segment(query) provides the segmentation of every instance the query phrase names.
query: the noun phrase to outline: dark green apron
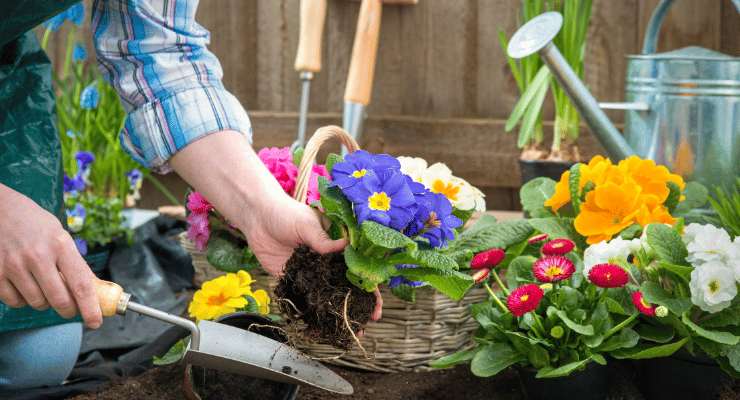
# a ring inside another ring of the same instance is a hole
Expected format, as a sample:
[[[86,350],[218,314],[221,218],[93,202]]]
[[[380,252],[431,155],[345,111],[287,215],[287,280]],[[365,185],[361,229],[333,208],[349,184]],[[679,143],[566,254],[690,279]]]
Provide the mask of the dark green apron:
[[[0,5],[0,116],[0,183],[5,185],[29,197],[42,207],[58,217],[63,223],[64,207],[62,193],[62,176],[61,149],[55,122],[55,100],[52,86],[51,65],[45,53],[40,48],[37,38],[30,30],[80,0],[1,0]],[[13,309],[0,302],[0,332],[55,325],[70,321],[64,319],[51,309],[40,312],[28,307]]]

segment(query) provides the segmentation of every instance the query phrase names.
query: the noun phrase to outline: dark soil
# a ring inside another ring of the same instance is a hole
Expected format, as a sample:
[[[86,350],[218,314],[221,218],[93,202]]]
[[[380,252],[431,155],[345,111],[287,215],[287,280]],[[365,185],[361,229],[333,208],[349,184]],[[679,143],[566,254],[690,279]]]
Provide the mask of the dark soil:
[[[304,335],[315,342],[329,344],[340,349],[349,349],[355,341],[345,321],[344,304],[348,294],[347,320],[354,332],[360,331],[369,320],[375,304],[374,295],[356,287],[345,276],[347,267],[342,252],[321,255],[304,246],[297,248],[286,264],[285,274],[274,291],[281,309],[285,314],[301,320],[305,323]]]

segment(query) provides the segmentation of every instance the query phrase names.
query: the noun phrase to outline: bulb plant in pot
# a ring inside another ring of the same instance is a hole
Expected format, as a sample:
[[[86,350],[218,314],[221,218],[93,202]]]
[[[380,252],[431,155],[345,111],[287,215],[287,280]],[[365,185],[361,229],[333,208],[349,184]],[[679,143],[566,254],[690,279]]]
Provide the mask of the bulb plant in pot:
[[[520,97],[506,123],[505,130],[508,132],[519,126],[517,144],[521,150],[520,163],[523,184],[539,175],[557,179],[563,171],[580,160],[580,155],[576,144],[580,130],[580,118],[577,111],[558,82],[552,76],[537,54],[516,61],[507,55],[507,61],[520,93]],[[563,15],[563,28],[554,40],[566,60],[579,76],[583,76],[586,41],[592,7],[592,0],[571,0],[567,1],[547,0],[527,1],[521,2],[521,14],[523,23],[544,12],[557,11]],[[544,145],[543,107],[549,92],[552,96],[555,112],[552,140],[549,150]],[[499,31],[499,41],[505,54],[508,44],[508,39],[503,31]]]
[[[483,267],[491,269],[491,276],[498,286],[498,292],[490,291],[490,300],[474,306],[473,313],[480,325],[473,348],[438,360],[436,366],[443,367],[470,361],[473,373],[482,376],[492,376],[511,366],[518,366],[524,389],[531,398],[554,398],[560,393],[572,398],[605,398],[608,372],[597,367],[609,357],[623,359],[645,359],[670,356],[691,341],[678,333],[659,335],[654,326],[669,316],[675,304],[664,299],[662,290],[657,297],[651,286],[677,271],[686,274],[684,267],[658,262],[637,250],[642,248],[640,237],[644,230],[646,243],[666,254],[675,254],[675,235],[669,233],[681,229],[683,217],[706,202],[706,189],[695,183],[686,184],[681,177],[649,160],[631,157],[616,164],[598,155],[587,164],[576,164],[556,182],[542,176],[525,184],[520,193],[523,207],[531,217],[523,221],[530,225],[534,235],[525,240],[496,251],[506,253]],[[470,267],[478,268],[493,250],[474,256]],[[505,271],[505,283],[500,277],[496,270]]]

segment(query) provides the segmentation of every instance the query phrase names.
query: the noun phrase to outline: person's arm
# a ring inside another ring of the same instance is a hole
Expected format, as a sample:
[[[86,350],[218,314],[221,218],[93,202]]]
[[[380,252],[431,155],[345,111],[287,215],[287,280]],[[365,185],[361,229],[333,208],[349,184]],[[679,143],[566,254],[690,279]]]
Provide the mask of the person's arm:
[[[122,135],[122,144],[135,159],[159,172],[175,170],[192,186],[204,195],[224,216],[244,233],[253,251],[264,268],[275,275],[279,273],[295,247],[303,243],[322,253],[342,250],[346,241],[331,241],[321,226],[320,220],[310,208],[291,199],[280,187],[250,147],[251,126],[245,111],[237,99],[223,88],[221,67],[216,57],[207,49],[210,34],[194,20],[199,1],[172,0],[165,2],[110,0],[99,0],[94,3],[92,19],[95,44],[100,68],[119,93],[128,115]],[[380,297],[374,317],[380,318]]]

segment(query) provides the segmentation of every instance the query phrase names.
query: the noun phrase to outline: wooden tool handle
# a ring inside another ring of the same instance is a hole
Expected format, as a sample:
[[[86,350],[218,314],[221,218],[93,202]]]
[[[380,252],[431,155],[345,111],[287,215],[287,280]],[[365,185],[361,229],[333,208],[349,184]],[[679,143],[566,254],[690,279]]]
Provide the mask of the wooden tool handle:
[[[127,297],[121,286],[115,283],[107,281],[96,279],[95,286],[101,310],[104,317],[108,317],[116,315],[120,303],[123,297]]]
[[[363,0],[361,4],[353,47],[344,100],[367,105],[370,101],[376,60],[382,9],[382,0]]]
[[[326,0],[301,0],[300,7],[300,24],[298,48],[295,63],[295,70],[299,72],[311,72],[315,73],[321,71],[322,38],[327,5]]]

